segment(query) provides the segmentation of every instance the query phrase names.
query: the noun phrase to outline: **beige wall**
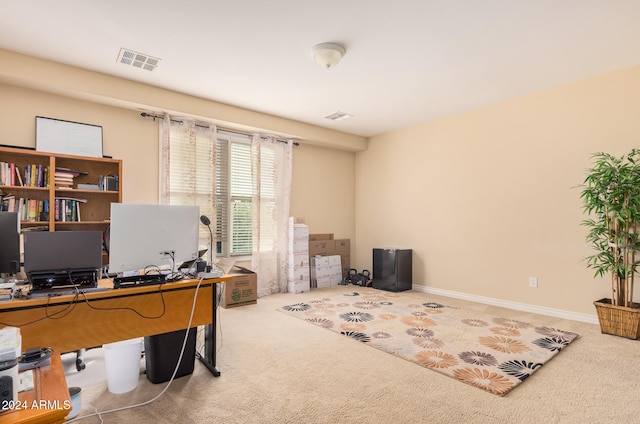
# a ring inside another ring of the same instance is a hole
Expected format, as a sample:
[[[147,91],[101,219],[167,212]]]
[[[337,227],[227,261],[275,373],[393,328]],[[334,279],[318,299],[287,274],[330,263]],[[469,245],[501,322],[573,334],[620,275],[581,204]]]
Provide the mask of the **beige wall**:
[[[158,198],[158,125],[151,119],[141,117],[139,109],[166,110],[164,105],[171,104],[173,112],[199,117],[219,124],[222,114],[229,129],[233,120],[239,121],[238,129],[264,129],[270,132],[293,135],[301,141],[301,147],[294,147],[291,215],[303,218],[313,232],[334,232],[337,237],[355,239],[355,150],[364,148],[367,142],[364,138],[226,106],[196,98],[12,53],[0,49],[0,129],[0,144],[29,147],[35,147],[35,115],[94,124],[103,126],[104,154],[123,160],[123,201],[130,203],[156,203]],[[28,67],[29,72],[20,73],[20,68],[38,64],[37,69]],[[130,85],[129,90],[121,90],[122,84]],[[110,97],[105,95],[111,88],[114,94]]]
[[[355,153],[314,146],[306,145],[299,148],[294,148],[292,192],[292,200],[291,209],[292,215],[302,220],[308,225],[311,233],[334,233],[335,238],[346,238],[351,239],[352,255],[355,250]]]
[[[352,267],[371,269],[371,249],[378,246],[414,249],[414,285],[593,315],[592,301],[608,295],[607,283],[594,279],[581,260],[590,253],[584,241],[585,231],[579,224],[583,217],[576,185],[581,183],[592,152],[605,150],[619,155],[638,145],[640,98],[640,67],[623,70],[509,102],[381,135],[368,140],[345,134],[229,106],[0,50],[0,144],[33,146],[36,114],[104,126],[104,153],[124,160],[124,202],[157,202],[157,125],[139,116],[139,108],[183,113],[224,123],[296,136],[302,140],[302,146],[295,149],[291,213],[309,224],[311,232],[333,232],[338,237],[352,239]],[[529,275],[539,277],[538,289],[528,288]]]
[[[582,183],[591,152],[603,151],[621,155],[637,145],[640,138],[640,66],[579,82],[510,102],[407,128],[372,138],[366,151],[357,153],[356,194],[357,267],[371,266],[371,249],[377,247],[414,248],[414,284],[492,298],[593,315],[595,311],[592,302],[609,294],[607,281],[594,279],[581,260],[591,252],[584,242],[586,231],[579,225],[583,218],[577,185]],[[529,276],[539,277],[539,289],[529,288]]]
[[[76,99],[26,88],[0,84],[0,128],[3,128],[0,143],[14,146],[35,147],[35,115],[99,125],[103,127],[103,153],[123,161],[123,176],[122,185],[124,202],[133,203],[158,203],[158,126],[150,119],[144,119],[135,111]]]

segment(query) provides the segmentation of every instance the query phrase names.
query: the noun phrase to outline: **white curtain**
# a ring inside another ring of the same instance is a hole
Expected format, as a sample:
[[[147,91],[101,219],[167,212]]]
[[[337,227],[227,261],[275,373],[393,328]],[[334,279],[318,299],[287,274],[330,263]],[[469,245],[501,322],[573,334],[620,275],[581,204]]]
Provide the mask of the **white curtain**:
[[[217,164],[216,149],[216,127],[212,125],[199,125],[192,119],[172,117],[165,115],[160,124],[159,193],[159,203],[177,205],[200,205],[200,214],[210,218],[212,230],[215,238],[216,214],[216,168]],[[199,229],[199,247],[209,247],[211,242],[215,246],[216,240],[209,241],[210,234],[207,228],[201,225]],[[206,257],[209,261],[216,258],[213,252],[207,252]]]
[[[287,292],[288,248],[288,220],[290,212],[290,204],[292,169],[292,143],[280,141],[272,137],[266,137],[255,134],[252,139],[252,177],[253,181],[252,218],[253,225],[252,242],[252,270],[257,273],[258,289],[258,296],[263,296],[278,292]]]
[[[169,204],[170,196],[169,189],[170,191],[170,148],[171,122],[169,116],[166,114],[159,124],[159,145],[159,204]]]

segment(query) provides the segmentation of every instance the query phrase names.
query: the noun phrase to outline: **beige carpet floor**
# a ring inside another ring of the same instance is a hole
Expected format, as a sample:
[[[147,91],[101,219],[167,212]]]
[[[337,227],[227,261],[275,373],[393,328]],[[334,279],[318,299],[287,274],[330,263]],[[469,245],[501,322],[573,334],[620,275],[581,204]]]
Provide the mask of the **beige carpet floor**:
[[[336,295],[351,290],[354,286],[338,286],[300,294],[277,294],[258,299],[258,305],[220,310],[221,344],[218,354],[218,367],[223,375],[215,379],[202,364],[196,361],[193,374],[176,379],[166,392],[156,400],[142,406],[74,421],[84,423],[297,423],[580,423],[609,423],[638,422],[640,394],[640,342],[601,334],[598,326],[550,317],[515,311],[412,291],[401,293],[420,301],[440,302],[449,305],[494,315],[506,314],[513,319],[537,323],[580,333],[580,338],[559,355],[536,371],[535,375],[503,397],[496,396],[366,345],[278,312],[277,308],[297,301]],[[137,388],[126,394],[111,394],[104,379],[104,363],[92,359],[80,374],[69,370],[68,381],[82,385],[82,409],[79,418],[94,412],[126,407],[147,402],[162,392],[167,384],[152,384],[141,374]],[[99,355],[100,350],[87,354]]]

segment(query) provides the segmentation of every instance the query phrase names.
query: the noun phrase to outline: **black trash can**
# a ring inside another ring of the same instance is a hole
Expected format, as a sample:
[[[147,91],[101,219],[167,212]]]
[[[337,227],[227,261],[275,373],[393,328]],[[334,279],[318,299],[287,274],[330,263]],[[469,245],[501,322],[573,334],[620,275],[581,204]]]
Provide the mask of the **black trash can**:
[[[185,334],[187,330],[179,330],[177,331],[151,336],[144,337],[146,372],[148,380],[155,384],[165,382],[170,380],[176,367],[184,340]],[[197,328],[188,329],[189,333],[183,356],[177,371],[175,378],[181,377],[192,373],[194,369]]]

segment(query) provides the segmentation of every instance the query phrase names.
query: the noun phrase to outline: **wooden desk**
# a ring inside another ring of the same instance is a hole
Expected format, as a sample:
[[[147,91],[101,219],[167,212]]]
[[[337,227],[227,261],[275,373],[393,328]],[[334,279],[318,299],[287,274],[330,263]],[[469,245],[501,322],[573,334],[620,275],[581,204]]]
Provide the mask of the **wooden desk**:
[[[72,408],[61,359],[59,353],[54,353],[51,359],[51,364],[33,369],[34,389],[19,393],[17,402],[14,409],[0,413],[0,424],[10,423],[15,424],[50,424],[63,422]]]
[[[0,325],[20,328],[23,350],[34,347],[50,347],[55,351],[63,353],[129,339],[166,333],[187,328],[198,281],[193,279],[164,284],[115,289],[92,293],[20,300],[16,299],[0,304]],[[205,325],[205,355],[200,358],[215,376],[219,375],[215,361],[216,344],[215,329],[218,302],[217,285],[232,278],[230,277],[202,280],[199,288],[191,327]],[[101,280],[99,286],[112,287],[110,280]]]

